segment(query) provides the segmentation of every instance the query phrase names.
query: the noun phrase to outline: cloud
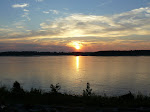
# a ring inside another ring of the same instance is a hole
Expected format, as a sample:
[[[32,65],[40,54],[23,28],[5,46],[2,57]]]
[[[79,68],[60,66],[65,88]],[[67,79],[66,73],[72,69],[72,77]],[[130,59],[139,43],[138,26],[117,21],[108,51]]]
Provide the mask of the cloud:
[[[29,12],[30,11],[26,9],[22,10],[25,12]]]
[[[65,52],[74,51],[74,48],[70,46],[70,47],[65,43],[67,43],[75,41],[79,41],[81,42],[83,47],[82,48],[81,50],[84,51],[90,51],[107,50],[127,50],[144,49],[149,49],[150,42],[148,40],[147,42],[143,41],[126,40],[109,42],[105,41],[95,41],[100,38],[98,38],[94,41],[90,40],[92,41],[86,42],[87,41],[82,42],[82,41],[75,38],[67,38],[70,39],[70,40],[58,38],[55,38],[48,40],[45,37],[45,40],[39,41],[27,40],[21,41],[17,40],[11,40],[11,42],[10,43],[7,39],[5,42],[0,42],[0,51],[33,51],[33,50],[40,51],[56,51],[60,52],[65,51]],[[86,39],[87,38],[83,39],[86,40]],[[90,39],[92,39],[91,37]]]
[[[26,18],[29,22],[31,20],[29,16],[29,12],[27,11],[25,11],[23,15],[20,17]]]
[[[11,6],[14,8],[21,8],[28,7],[30,5],[26,3],[22,3],[24,4],[15,4]]]
[[[108,48],[117,49],[126,49],[135,48],[136,45],[138,49],[139,47],[147,49],[149,48],[150,41],[149,39],[150,33],[150,7],[145,7],[137,9],[135,9],[127,12],[106,16],[91,15],[79,14],[72,14],[68,16],[55,19],[56,20],[47,21],[40,24],[41,28],[40,30],[34,31],[29,30],[26,32],[12,32],[5,29],[0,29],[4,33],[5,31],[5,35],[2,35],[0,41],[5,41],[10,42],[8,41],[25,42],[34,42],[38,44],[42,43],[51,45],[62,46],[66,46],[68,42],[69,43],[73,41],[79,41],[84,42],[84,46],[87,46],[87,50],[90,49],[91,45],[96,46],[92,49],[97,49],[99,48],[109,50]],[[28,11],[24,11],[24,16],[22,17],[27,17],[28,15]],[[16,26],[21,27],[19,24]]]
[[[111,15],[112,16],[103,16],[91,15],[77,14],[73,14],[66,17],[60,18],[58,18],[54,20],[49,22],[44,22],[40,24],[41,28],[41,30],[34,31],[30,31],[26,34],[22,33],[22,35],[20,35],[12,36],[12,38],[32,37],[43,36],[43,38],[47,38],[47,36],[50,38],[58,38],[77,37],[100,37],[98,38],[105,37],[107,38],[112,37],[120,37],[124,36],[141,35],[150,35],[150,31],[149,33],[150,27],[150,8],[148,7],[144,7],[146,8],[141,8],[132,10],[124,13]],[[24,17],[28,18],[29,13],[25,11],[24,15],[21,16]]]
[[[26,18],[29,22],[31,20],[29,16],[29,10],[25,9],[23,9],[24,13],[21,17]]]
[[[29,22],[31,20],[29,16],[29,10],[25,9],[23,9],[24,14],[20,17],[22,17],[26,18]],[[29,6],[29,4],[25,3],[21,4],[17,4],[11,6],[14,8],[24,8]],[[20,27],[17,28],[24,28],[22,27],[18,26]]]
[[[22,42],[18,43],[20,42],[15,42],[15,44],[12,42],[8,42],[4,43],[0,42],[0,51],[49,51],[53,52],[56,51],[60,52],[65,51],[70,52],[68,51],[73,51],[73,48],[63,45],[53,44],[48,43],[48,44],[33,43],[29,42],[28,43]]]
[[[54,14],[59,14],[59,11],[57,10],[48,10]]]
[[[7,28],[0,28],[0,32],[10,32],[14,30],[11,29],[7,29],[9,28],[5,29]]]
[[[14,22],[13,26],[17,27],[15,28],[22,29],[26,27],[24,27],[25,25],[26,24],[22,21],[16,21],[18,22]]]
[[[43,2],[45,0],[34,0],[37,2]]]
[[[49,36],[49,38],[57,38],[76,37],[100,37],[98,38],[104,37],[108,38],[109,37],[119,37],[123,36],[142,35],[150,35],[150,31],[149,33],[150,27],[150,8],[148,7],[144,7],[146,8],[141,8],[132,10],[124,13],[116,14],[108,16],[87,15],[83,14],[73,14],[66,17],[58,18],[52,21],[48,22],[44,22],[40,24],[41,28],[41,30],[33,31],[29,31],[29,33],[27,34],[22,34],[23,36],[20,35],[12,36],[13,38],[17,37],[16,38],[20,37],[21,38],[26,36],[28,37],[39,36],[43,36],[43,39],[45,36]],[[21,16],[24,17],[28,18],[29,13],[25,11],[24,15]]]
[[[49,14],[49,11],[43,11],[43,13],[48,14]]]
[[[59,11],[57,10],[50,10],[48,11],[43,11],[43,13],[48,14],[50,13],[55,14],[59,14]]]
[[[49,30],[56,30],[60,32],[61,32],[60,36],[66,36],[66,35],[70,37],[77,36],[93,36],[112,37],[124,36],[135,35],[149,35],[150,33],[149,31],[150,27],[150,9],[149,7],[145,7],[145,8],[134,9],[134,10],[127,12],[119,14],[117,14],[109,16],[103,16],[91,15],[77,14],[73,14],[67,17],[63,18],[59,18],[52,22],[48,24],[49,23],[41,23],[41,28],[48,31]]]

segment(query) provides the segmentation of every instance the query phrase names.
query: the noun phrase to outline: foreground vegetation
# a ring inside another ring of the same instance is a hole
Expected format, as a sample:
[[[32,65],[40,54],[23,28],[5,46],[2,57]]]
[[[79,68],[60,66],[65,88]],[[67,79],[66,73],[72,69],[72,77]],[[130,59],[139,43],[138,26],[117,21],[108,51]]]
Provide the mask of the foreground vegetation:
[[[35,105],[39,104],[44,105],[58,105],[77,106],[91,106],[106,107],[150,107],[150,96],[145,96],[141,94],[135,95],[130,92],[124,95],[120,96],[109,96],[103,95],[105,96],[96,95],[93,93],[89,83],[87,83],[87,87],[83,91],[83,95],[71,95],[63,93],[58,92],[61,88],[62,87],[58,84],[55,85],[51,84],[50,87],[50,91],[48,92],[43,92],[42,90],[33,88],[29,91],[25,91],[20,85],[17,81],[15,83],[14,81],[13,87],[9,90],[5,87],[0,87],[0,105],[11,104],[30,104]]]

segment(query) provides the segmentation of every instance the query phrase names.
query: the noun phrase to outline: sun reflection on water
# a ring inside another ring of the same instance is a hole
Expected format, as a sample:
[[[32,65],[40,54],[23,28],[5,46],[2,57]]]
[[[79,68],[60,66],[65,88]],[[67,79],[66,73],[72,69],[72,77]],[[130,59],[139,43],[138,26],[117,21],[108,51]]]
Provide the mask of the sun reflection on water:
[[[79,70],[79,56],[76,56],[76,68],[78,72]]]

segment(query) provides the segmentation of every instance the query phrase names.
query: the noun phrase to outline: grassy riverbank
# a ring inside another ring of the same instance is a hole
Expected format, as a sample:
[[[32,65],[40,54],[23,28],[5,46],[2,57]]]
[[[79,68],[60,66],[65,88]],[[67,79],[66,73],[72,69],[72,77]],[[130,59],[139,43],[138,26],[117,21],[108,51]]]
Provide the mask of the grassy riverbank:
[[[105,96],[96,95],[93,93],[89,83],[87,83],[87,87],[83,91],[83,95],[72,95],[60,93],[59,91],[61,88],[62,87],[58,84],[55,85],[51,84],[50,87],[50,91],[48,92],[44,92],[41,90],[32,88],[30,91],[26,91],[22,88],[18,82],[15,82],[12,88],[8,90],[6,87],[0,87],[0,105],[15,104],[40,105],[54,105],[73,106],[88,106],[93,107],[91,106],[106,107],[130,107],[128,108],[135,107],[150,107],[150,96],[145,96],[141,94],[135,95],[130,92],[124,95],[120,96],[109,96],[103,95]]]

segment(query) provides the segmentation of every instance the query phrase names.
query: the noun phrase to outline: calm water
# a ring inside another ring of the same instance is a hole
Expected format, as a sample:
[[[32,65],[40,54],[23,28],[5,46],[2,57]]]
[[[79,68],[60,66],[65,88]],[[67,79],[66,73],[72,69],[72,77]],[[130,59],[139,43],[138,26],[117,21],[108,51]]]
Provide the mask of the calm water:
[[[137,93],[139,91],[147,95],[150,93],[150,56],[144,57],[145,56],[137,57],[108,57],[76,56],[46,56],[44,57],[0,57],[0,81],[1,85],[5,84],[10,88],[15,80],[20,82],[24,89],[30,90],[31,87],[40,88],[46,91],[50,91],[50,84],[60,83],[61,87],[62,87],[61,91],[69,93],[81,94],[86,85],[89,81],[94,92],[98,94],[102,94],[106,93],[108,95],[118,95],[123,94],[129,91]]]

